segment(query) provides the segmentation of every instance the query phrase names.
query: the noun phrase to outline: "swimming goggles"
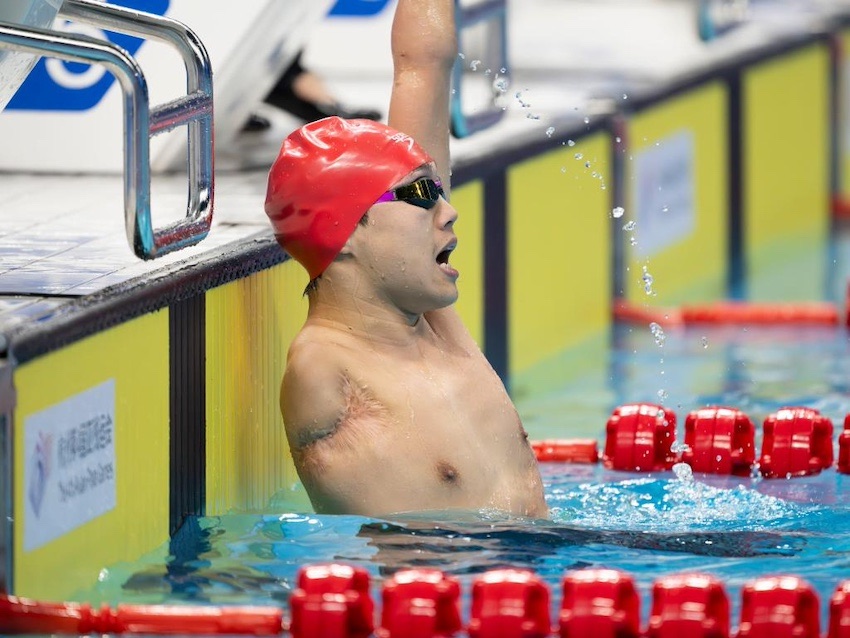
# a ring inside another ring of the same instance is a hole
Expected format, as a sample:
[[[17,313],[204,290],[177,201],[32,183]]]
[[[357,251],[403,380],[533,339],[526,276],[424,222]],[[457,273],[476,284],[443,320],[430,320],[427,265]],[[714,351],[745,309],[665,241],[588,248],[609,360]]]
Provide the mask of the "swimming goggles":
[[[409,204],[425,209],[431,209],[436,205],[440,197],[445,195],[440,180],[434,180],[430,178],[423,177],[410,184],[399,187],[386,192],[378,199],[376,203],[395,201],[403,201]]]

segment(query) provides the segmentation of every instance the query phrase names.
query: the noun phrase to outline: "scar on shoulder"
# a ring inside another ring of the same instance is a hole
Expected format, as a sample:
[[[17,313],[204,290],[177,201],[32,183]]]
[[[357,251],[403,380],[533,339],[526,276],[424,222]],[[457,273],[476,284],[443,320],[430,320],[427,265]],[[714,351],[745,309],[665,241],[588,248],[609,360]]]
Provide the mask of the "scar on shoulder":
[[[343,406],[336,420],[327,428],[314,428],[301,432],[298,443],[302,451],[314,446],[314,444],[326,442],[335,446],[354,447],[360,438],[373,436],[389,419],[387,409],[368,389],[357,385],[349,376],[345,375],[340,378],[340,393],[343,399]]]

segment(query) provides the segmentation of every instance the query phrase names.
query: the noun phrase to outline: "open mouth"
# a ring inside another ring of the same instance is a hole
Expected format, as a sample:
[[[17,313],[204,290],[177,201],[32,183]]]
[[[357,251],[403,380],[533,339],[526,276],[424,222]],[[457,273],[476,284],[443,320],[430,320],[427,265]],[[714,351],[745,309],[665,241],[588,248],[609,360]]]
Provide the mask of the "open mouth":
[[[436,258],[436,262],[440,265],[448,265],[450,255],[454,248],[449,248],[442,251],[438,254]]]

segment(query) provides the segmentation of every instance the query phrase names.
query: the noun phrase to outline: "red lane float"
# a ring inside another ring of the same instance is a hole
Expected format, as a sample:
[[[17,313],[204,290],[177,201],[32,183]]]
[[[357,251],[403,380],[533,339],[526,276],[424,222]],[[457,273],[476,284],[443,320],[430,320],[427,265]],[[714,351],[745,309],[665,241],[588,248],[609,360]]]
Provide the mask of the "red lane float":
[[[728,475],[749,476],[755,459],[755,429],[749,417],[740,410],[722,407],[707,407],[689,413],[685,421],[685,448],[680,459],[692,467],[693,472]]]
[[[283,610],[273,607],[251,606],[221,607],[208,606],[134,605],[120,604],[114,609],[105,605],[98,610],[85,603],[48,603],[12,596],[0,596],[0,634],[67,634],[76,635],[99,634],[129,634],[174,635],[178,634],[279,636],[284,629]]]
[[[833,426],[831,420],[820,414],[816,409],[797,407],[785,407],[767,417],[763,425],[763,435],[762,452],[759,462],[761,472],[764,477],[769,478],[812,475],[833,464]]]
[[[601,459],[606,468],[620,471],[647,472],[670,470],[677,462],[685,462],[697,473],[746,476],[752,472],[755,456],[755,429],[750,418],[740,410],[719,406],[711,406],[690,412],[685,421],[685,444],[681,455],[674,452],[676,414],[653,403],[624,404],[614,410],[606,425],[606,438]],[[815,409],[802,407],[784,407],[766,417],[763,426],[763,439],[759,467],[762,476],[766,478],[784,478],[812,475],[832,466],[834,461],[832,421]],[[593,439],[549,439],[530,443],[538,462],[595,463],[598,459],[598,447]],[[850,474],[850,413],[844,419],[844,430],[838,438],[839,453],[837,471]]]
[[[845,417],[844,424],[844,428],[842,432],[839,436],[839,454],[837,466],[838,471],[846,474],[850,474],[850,413]]]
[[[641,633],[640,600],[632,575],[618,570],[602,569],[571,570],[564,573],[557,627],[551,627],[549,614],[550,588],[533,571],[522,569],[496,569],[475,577],[472,583],[472,605],[466,631],[471,638],[541,638],[554,635],[572,638],[728,638],[730,634],[729,598],[721,581],[709,574],[689,573],[660,577],[653,582],[650,618]],[[229,607],[162,605],[119,605],[114,611],[107,606],[97,610],[84,603],[45,603],[0,594],[0,634],[114,634],[135,635],[152,634],[280,636],[286,632],[282,610],[272,607]],[[408,638],[446,638],[465,630],[459,612],[460,585],[453,577],[432,569],[403,570],[383,583],[385,606],[376,636],[404,636]],[[294,618],[298,604],[312,605],[308,613],[314,637],[343,636],[347,638],[362,636],[373,623],[367,571],[334,563],[302,567],[296,579],[307,587],[299,587],[299,603],[291,609]],[[746,581],[741,590],[741,612],[736,638],[819,638],[819,596],[805,580],[794,576],[771,576]],[[829,601],[827,638],[850,638],[850,579],[839,583]],[[301,621],[292,623],[289,636],[307,635],[308,625]],[[127,613],[124,621],[115,621],[123,609]],[[426,621],[416,618],[422,612]]]
[[[608,569],[585,569],[566,573],[562,581],[562,602],[559,617],[560,638],[637,638],[640,633],[640,603],[633,578],[624,572]]]
[[[614,320],[623,322],[646,323],[656,322],[665,327],[701,324],[728,325],[741,324],[772,325],[801,325],[850,326],[850,283],[849,281],[844,306],[827,302],[801,302],[767,303],[733,300],[726,300],[710,303],[685,305],[679,308],[652,307],[640,305],[623,299],[616,299],[612,306]]]
[[[850,579],[838,585],[830,600],[830,606],[828,636],[830,638],[850,638]]]
[[[676,417],[673,411],[665,410],[662,406],[648,403],[625,404],[614,410],[606,425],[606,442],[602,459],[606,468],[617,470],[636,471],[659,471],[671,469],[678,459],[671,448],[675,439],[676,425]]]
[[[742,590],[741,622],[738,629],[737,638],[819,638],[820,629],[818,596],[811,586],[805,580],[792,576],[758,578],[745,584]]]
[[[662,577],[655,581],[652,590],[652,606],[646,634],[646,638],[680,638],[684,636],[691,638],[728,638],[730,634],[729,600],[721,581],[710,575],[698,574],[683,574]]]
[[[599,460],[599,453],[596,439],[546,439],[531,442],[531,446],[537,460],[541,462],[555,462],[585,464],[596,464]]]
[[[549,605],[550,596],[548,587],[533,571],[517,569],[501,569],[488,572],[473,582],[470,621],[467,628],[470,638],[543,638],[550,635],[551,629]]]
[[[325,638],[368,638],[374,629],[374,605],[370,593],[370,577],[365,568],[333,563],[305,567],[300,570],[297,580],[297,588],[290,597],[291,622],[289,629],[294,638],[312,638],[318,636]]]
[[[435,569],[410,569],[397,572],[384,583],[382,597],[381,625],[375,634],[380,638],[430,638],[434,636],[449,636],[461,630],[462,626],[460,611],[460,585],[457,580]]]

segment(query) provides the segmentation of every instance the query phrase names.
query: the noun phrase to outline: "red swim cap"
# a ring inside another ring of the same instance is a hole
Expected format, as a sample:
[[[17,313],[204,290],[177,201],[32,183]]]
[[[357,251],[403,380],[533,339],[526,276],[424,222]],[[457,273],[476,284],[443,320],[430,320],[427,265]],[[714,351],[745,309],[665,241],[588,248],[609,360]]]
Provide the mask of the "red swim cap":
[[[287,252],[307,269],[311,280],[320,275],[335,258],[363,216],[382,194],[415,169],[432,161],[426,152],[409,136],[372,120],[346,120],[334,116],[310,123],[293,132],[284,142],[277,158],[270,170],[265,207],[278,241]]]

